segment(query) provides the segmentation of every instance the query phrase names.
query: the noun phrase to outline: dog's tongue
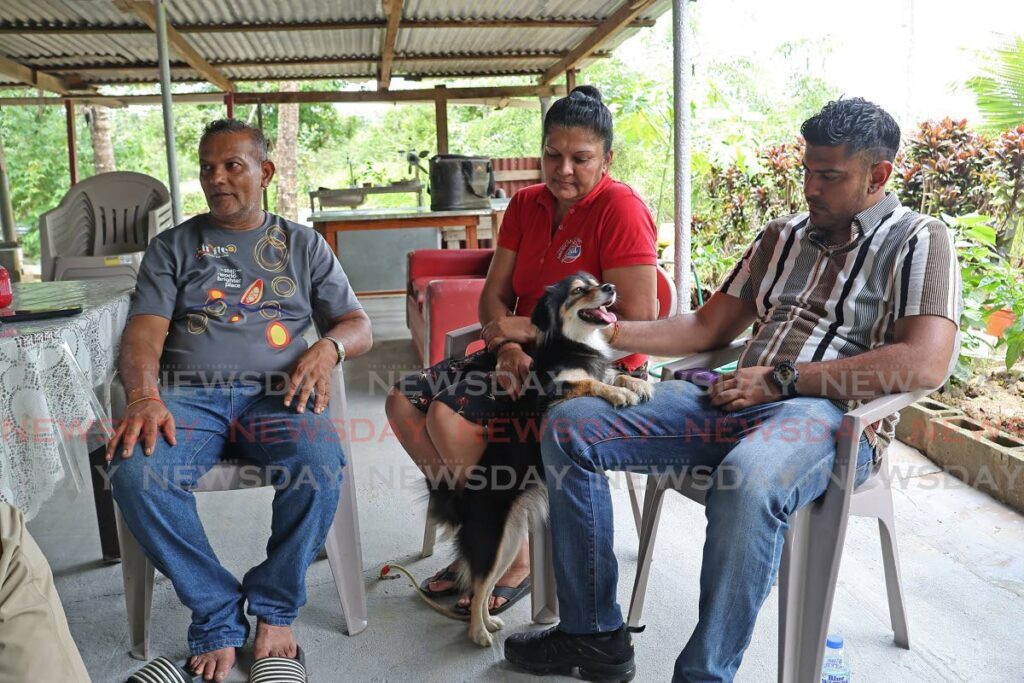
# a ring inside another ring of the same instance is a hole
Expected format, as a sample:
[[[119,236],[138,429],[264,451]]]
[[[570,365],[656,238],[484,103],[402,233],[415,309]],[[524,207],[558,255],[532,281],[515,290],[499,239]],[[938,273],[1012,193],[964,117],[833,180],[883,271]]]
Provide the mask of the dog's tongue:
[[[616,316],[602,307],[601,308],[587,309],[587,312],[607,324],[611,324],[617,321]]]

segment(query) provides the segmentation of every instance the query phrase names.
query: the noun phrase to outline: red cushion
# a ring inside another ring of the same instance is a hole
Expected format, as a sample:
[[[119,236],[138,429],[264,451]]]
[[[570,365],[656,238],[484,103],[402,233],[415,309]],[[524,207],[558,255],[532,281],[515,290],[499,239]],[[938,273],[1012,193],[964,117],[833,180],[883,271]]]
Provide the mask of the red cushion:
[[[412,290],[415,296],[417,303],[422,307],[425,301],[425,295],[428,284],[432,281],[441,280],[457,280],[480,279],[480,275],[469,274],[464,275],[445,275],[420,277],[412,279]]]

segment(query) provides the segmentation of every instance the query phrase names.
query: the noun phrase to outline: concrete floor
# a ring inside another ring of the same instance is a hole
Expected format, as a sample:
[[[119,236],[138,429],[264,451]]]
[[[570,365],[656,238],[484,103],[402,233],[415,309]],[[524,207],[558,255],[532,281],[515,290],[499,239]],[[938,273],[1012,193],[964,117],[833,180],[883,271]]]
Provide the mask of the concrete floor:
[[[898,444],[891,453],[898,480],[895,496],[899,546],[910,627],[911,651],[899,650],[891,640],[877,529],[872,520],[851,520],[831,625],[845,636],[850,666],[857,681],[1022,681],[1020,644],[1024,637],[1024,518],[942,472],[917,452]],[[315,562],[308,575],[309,601],[294,626],[314,681],[533,681],[504,665],[500,646],[485,651],[467,640],[463,624],[445,620],[422,604],[404,580],[379,581],[376,576],[383,562],[404,562],[420,575],[431,573],[449,557],[443,544],[432,559],[418,560],[424,517],[422,486],[401,448],[385,428],[382,399],[386,383],[415,366],[399,299],[365,301],[375,325],[377,343],[373,354],[346,364],[351,417],[362,420],[354,455],[370,619],[369,627],[356,637],[345,636],[337,594],[326,561]],[[129,657],[120,566],[102,566],[91,498],[86,491],[76,497],[61,492],[29,526],[50,560],[74,636],[94,681],[121,681],[140,664]],[[675,657],[695,625],[704,519],[701,507],[671,494],[665,503],[645,612],[646,632],[635,636],[639,681],[669,680]],[[212,542],[224,564],[238,575],[261,560],[269,531],[271,490],[204,494],[198,500]],[[165,578],[158,576],[154,597],[152,652],[174,658],[184,657],[188,615]],[[773,591],[763,610],[736,681],[768,683],[775,680],[777,594]],[[636,537],[622,478],[616,491],[617,554],[620,562],[619,600],[625,612],[636,567]],[[530,629],[528,599],[505,614],[506,634]],[[248,653],[243,653],[242,665],[229,680],[244,681]]]

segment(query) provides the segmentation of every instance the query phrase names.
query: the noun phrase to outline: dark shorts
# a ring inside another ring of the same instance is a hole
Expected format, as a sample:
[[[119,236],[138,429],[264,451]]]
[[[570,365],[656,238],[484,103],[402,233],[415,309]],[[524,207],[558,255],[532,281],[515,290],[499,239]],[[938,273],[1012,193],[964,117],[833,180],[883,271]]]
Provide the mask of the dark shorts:
[[[445,360],[431,367],[404,377],[394,386],[422,412],[426,413],[432,402],[439,401],[470,421],[486,427],[495,420],[515,422],[527,421],[538,424],[543,410],[538,408],[536,399],[528,396],[513,401],[498,382],[495,371],[496,357],[492,352],[484,350],[459,359]],[[647,379],[647,362],[629,374],[643,379]],[[533,386],[537,386],[536,378],[532,373],[528,381]],[[626,371],[617,365],[618,370]]]

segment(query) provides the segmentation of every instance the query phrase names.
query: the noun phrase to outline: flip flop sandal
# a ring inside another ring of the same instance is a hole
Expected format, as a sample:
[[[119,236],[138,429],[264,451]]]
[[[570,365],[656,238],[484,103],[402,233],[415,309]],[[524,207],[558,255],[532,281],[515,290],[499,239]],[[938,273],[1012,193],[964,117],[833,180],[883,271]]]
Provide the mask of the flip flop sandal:
[[[295,658],[281,657],[267,657],[255,661],[250,670],[249,683],[307,683],[308,675],[305,666],[305,656],[300,646]]]
[[[183,665],[174,663],[161,655],[146,664],[127,679],[127,683],[194,683],[198,678]]]
[[[492,596],[502,598],[506,600],[503,604],[495,608],[488,610],[490,615],[495,616],[500,614],[508,609],[530,592],[532,587],[532,582],[531,577],[527,576],[519,585],[514,587],[506,586],[495,586],[492,592]],[[468,615],[470,612],[469,607],[460,606],[456,605],[454,609],[458,613]]]
[[[433,598],[443,597],[455,594],[459,592],[457,581],[459,576],[458,572],[451,570],[449,565],[425,580],[420,585],[421,591],[427,595]],[[449,588],[438,591],[434,591],[429,588],[429,583],[444,581],[454,583]]]

